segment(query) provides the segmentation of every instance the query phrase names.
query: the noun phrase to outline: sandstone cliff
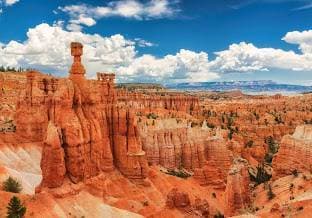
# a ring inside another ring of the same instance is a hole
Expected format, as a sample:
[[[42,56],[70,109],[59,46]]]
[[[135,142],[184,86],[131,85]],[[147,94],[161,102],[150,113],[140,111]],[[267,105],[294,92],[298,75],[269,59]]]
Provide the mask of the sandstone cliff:
[[[289,175],[296,171],[299,172],[307,171],[311,171],[312,167],[312,125],[303,125],[297,127],[293,135],[288,135],[284,136],[281,142],[279,151],[273,159],[274,178],[278,178],[284,176]]]

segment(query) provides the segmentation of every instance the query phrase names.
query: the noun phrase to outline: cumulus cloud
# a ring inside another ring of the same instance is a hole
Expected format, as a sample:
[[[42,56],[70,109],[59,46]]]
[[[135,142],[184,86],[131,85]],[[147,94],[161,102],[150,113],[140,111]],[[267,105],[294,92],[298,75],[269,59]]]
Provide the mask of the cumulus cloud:
[[[296,31],[288,32],[283,38],[283,40],[289,43],[299,45],[299,48],[303,54],[312,54],[312,30],[307,30],[309,31],[301,31],[303,32]]]
[[[219,72],[224,73],[241,73],[259,71],[267,71],[271,69],[281,69],[295,71],[312,71],[312,57],[311,53],[305,53],[310,51],[312,44],[306,41],[302,42],[299,40],[294,40],[293,43],[299,44],[299,46],[304,53],[302,54],[298,54],[293,51],[285,51],[280,49],[268,48],[259,48],[255,46],[251,43],[242,42],[238,44],[234,44],[230,45],[228,49],[220,52],[216,52],[217,57],[211,64],[211,68]],[[290,37],[287,36],[288,34],[283,38],[286,41],[290,42]]]
[[[8,6],[12,5],[20,1],[18,0],[4,0],[4,4]]]
[[[177,54],[171,55],[167,55],[162,58],[157,58],[151,55],[138,56],[135,45],[138,45],[135,41],[129,40],[119,34],[108,37],[103,37],[97,34],[87,34],[79,32],[72,32],[61,29],[62,22],[56,22],[53,27],[47,24],[41,24],[31,29],[27,33],[27,40],[23,42],[11,41],[6,44],[0,44],[0,65],[11,66],[20,66],[34,68],[48,72],[55,72],[59,75],[66,76],[71,63],[70,50],[69,46],[71,41],[78,41],[84,44],[84,49],[83,62],[87,69],[87,76],[90,78],[94,77],[96,72],[101,71],[116,72],[118,77],[122,81],[188,81],[206,81],[217,78],[217,74],[209,70],[210,66],[207,53],[203,52],[196,53],[192,51],[181,49]]]
[[[162,58],[157,58],[151,55],[144,55],[135,59],[130,65],[123,67],[118,68],[117,71],[121,73],[124,80],[137,80],[138,78],[142,79],[146,82],[156,81],[158,82],[165,81],[180,82],[193,81],[191,82],[200,81],[207,81],[215,79],[219,77],[217,73],[210,71],[209,67],[208,54],[204,52],[197,53],[192,51],[181,49],[177,54],[173,55],[167,55]]]
[[[71,62],[70,51],[69,46],[71,41],[79,41],[85,45],[84,52],[85,50],[84,61],[88,64],[89,76],[93,76],[97,70],[113,69],[120,65],[129,63],[133,59],[136,54],[135,48],[133,42],[124,38],[123,36],[118,34],[110,37],[102,37],[96,34],[93,35],[76,32],[69,32],[64,30],[59,26],[51,26],[47,24],[41,24],[31,29],[27,33],[27,40],[21,43],[16,41],[11,41],[7,44],[2,46],[1,51],[1,57],[0,64],[14,66],[18,66],[18,65],[47,70],[51,70],[55,72],[66,72]]]
[[[207,52],[198,52],[182,49],[175,54],[169,54],[162,57],[156,57],[150,54],[138,55],[137,47],[144,46],[149,46],[153,44],[140,38],[130,40],[119,34],[108,37],[104,37],[97,34],[89,34],[64,30],[64,21],[57,21],[53,25],[41,24],[28,30],[26,40],[22,42],[12,41],[6,44],[0,43],[0,65],[30,68],[35,68],[47,72],[56,73],[62,76],[66,76],[72,61],[69,45],[73,41],[78,41],[84,44],[84,52],[83,61],[88,73],[86,74],[90,78],[95,77],[95,73],[99,71],[115,72],[120,81],[165,82],[184,82],[207,81],[219,78],[223,73],[242,73],[267,71],[271,69],[281,69],[289,71],[312,71],[312,30],[300,32],[296,31],[287,33],[283,38],[285,42],[298,45],[301,53],[272,48],[259,48],[251,43],[242,42],[238,44],[231,44],[227,50],[216,52],[215,60],[209,60]]]
[[[70,18],[68,22],[67,29],[73,31],[80,31],[82,28],[82,26],[92,26],[96,24],[96,20],[104,18],[113,16],[139,20],[152,19],[158,19],[166,17],[171,17],[175,15],[179,10],[177,7],[178,1],[176,0],[171,1],[167,0],[150,0],[145,3],[141,3],[140,1],[136,0],[120,0],[110,2],[105,6],[93,6],[84,4],[70,5],[58,8],[59,10],[68,14]]]

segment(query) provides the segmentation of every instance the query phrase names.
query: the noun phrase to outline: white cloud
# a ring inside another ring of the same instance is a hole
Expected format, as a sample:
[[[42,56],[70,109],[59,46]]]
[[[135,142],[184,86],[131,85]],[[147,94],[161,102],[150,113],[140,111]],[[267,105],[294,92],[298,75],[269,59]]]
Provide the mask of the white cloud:
[[[78,41],[84,44],[84,52],[83,61],[88,73],[87,77],[94,77],[96,72],[101,71],[112,72],[116,72],[118,78],[122,81],[169,82],[202,81],[207,81],[219,78],[222,73],[240,73],[266,71],[273,69],[281,69],[291,71],[312,71],[312,40],[311,31],[295,32],[288,32],[283,39],[284,41],[298,45],[302,53],[271,48],[259,48],[250,43],[242,42],[238,44],[231,44],[227,50],[216,52],[216,59],[209,61],[207,52],[198,52],[182,49],[175,54],[171,54],[161,57],[156,57],[150,54],[138,55],[136,46],[146,46],[154,44],[140,38],[130,40],[119,34],[108,37],[103,37],[97,34],[87,34],[80,32],[76,32],[68,31],[63,29],[64,21],[58,21],[51,26],[47,24],[41,24],[28,30],[27,34],[27,38],[24,42],[12,41],[6,44],[0,43],[0,65],[29,68],[35,68],[47,72],[58,73],[58,75],[66,76],[72,61],[70,54],[70,42],[74,41]]]
[[[4,0],[5,5],[10,6],[20,1],[18,0]]]
[[[141,47],[150,47],[157,46],[157,45],[153,43],[140,38],[136,38],[134,39],[138,46]]]
[[[71,63],[70,50],[69,46],[71,41],[78,41],[84,44],[85,55],[83,57],[88,69],[90,73],[88,76],[93,77],[98,70],[109,70],[114,69],[118,66],[129,63],[134,58],[136,54],[135,48],[133,42],[125,39],[124,37],[118,34],[110,37],[102,37],[96,34],[92,35],[78,32],[69,32],[64,30],[58,26],[51,26],[47,24],[40,24],[27,32],[27,40],[21,43],[16,41],[11,41],[1,48],[1,54],[0,65],[20,66],[62,72],[67,72]]]
[[[307,30],[309,31],[304,31],[300,32],[298,31],[288,32],[283,38],[283,40],[289,43],[299,45],[299,47],[302,53],[305,54],[312,54],[312,30]]]
[[[101,71],[116,72],[119,78],[124,81],[171,81],[206,81],[217,78],[217,74],[210,71],[209,68],[208,54],[204,52],[197,53],[192,51],[181,49],[176,55],[167,55],[162,58],[157,58],[151,55],[138,56],[135,47],[138,44],[134,41],[128,40],[119,34],[109,37],[105,37],[95,34],[92,35],[79,32],[71,32],[64,30],[61,26],[62,22],[56,22],[53,27],[47,24],[41,24],[31,29],[27,33],[27,40],[23,42],[11,41],[7,44],[0,44],[0,65],[11,66],[20,66],[34,68],[48,72],[62,72],[58,74],[66,76],[72,61],[69,45],[73,41],[78,41],[84,44],[84,50],[83,61],[88,73],[87,77],[94,77],[96,72]]]
[[[70,18],[68,22],[68,27],[67,29],[71,30],[73,29],[71,24],[76,24],[74,29],[81,30],[82,27],[78,28],[76,26],[80,25],[92,26],[96,24],[96,20],[108,17],[116,16],[131,19],[141,20],[148,19],[157,19],[167,17],[171,17],[175,15],[179,10],[177,7],[178,0],[171,1],[167,0],[150,0],[146,3],[142,3],[137,0],[121,0],[115,1],[109,3],[105,6],[92,6],[84,4],[75,5],[71,5],[58,8],[59,10],[68,14]]]
[[[12,5],[20,1],[18,0],[0,0],[0,16],[3,12],[4,8]]]
[[[211,68],[223,73],[233,73],[238,72],[242,73],[246,72],[263,71],[267,71],[273,68],[296,71],[312,71],[312,55],[306,54],[298,54],[293,51],[285,51],[280,49],[268,48],[258,48],[250,43],[242,42],[238,44],[233,44],[229,46],[229,49],[220,52],[216,52],[217,57],[211,64]]]
[[[175,55],[167,55],[162,58],[157,58],[151,55],[144,55],[135,59],[130,65],[123,67],[118,68],[117,71],[121,73],[124,80],[134,80],[155,81],[159,82],[164,81],[173,81],[177,82],[194,81],[207,81],[215,79],[219,77],[218,74],[210,71],[208,57],[207,53],[203,52],[198,53],[191,51],[182,49]]]

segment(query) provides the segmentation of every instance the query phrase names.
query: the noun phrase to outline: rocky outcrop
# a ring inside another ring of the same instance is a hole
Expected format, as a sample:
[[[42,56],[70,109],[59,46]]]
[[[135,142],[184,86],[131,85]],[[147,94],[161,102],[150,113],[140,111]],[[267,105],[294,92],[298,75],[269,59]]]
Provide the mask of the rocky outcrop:
[[[65,156],[64,151],[62,147],[63,142],[62,141],[61,132],[60,128],[55,127],[55,125],[51,122],[49,122],[47,130],[47,134],[46,139],[43,146],[41,166],[42,174],[43,179],[40,186],[51,188],[58,187],[62,185],[64,180],[66,171],[65,162]],[[39,188],[37,191],[41,189]]]
[[[210,135],[209,130],[204,130],[200,128],[189,128],[186,123],[177,123],[176,119],[159,120],[155,121],[155,126],[141,126],[140,133],[142,140],[143,148],[146,153],[149,164],[161,165],[169,169],[178,168],[193,169],[204,166],[205,161],[205,151],[204,140]]]
[[[198,97],[179,93],[171,93],[173,92],[165,93],[159,93],[157,92],[148,94],[135,92],[130,92],[123,90],[118,90],[117,92],[118,104],[121,105],[134,108],[139,109],[150,111],[157,108],[162,108],[168,110],[182,111],[188,113],[194,113],[198,111],[199,107],[199,101]]]
[[[311,171],[312,167],[312,125],[303,125],[297,127],[293,135],[287,135],[282,138],[279,151],[278,152],[273,159],[273,166],[274,172],[273,177],[276,178],[280,178],[280,177],[292,174],[295,171],[299,172],[306,171]]]
[[[179,191],[177,188],[173,188],[167,195],[166,206],[171,209],[178,209],[184,213],[185,213],[187,217],[208,217],[210,213],[209,209],[209,205],[206,199],[203,200],[197,197],[196,197],[194,202],[192,203],[187,193]]]
[[[228,217],[238,215],[239,210],[247,208],[250,204],[251,200],[250,195],[249,185],[250,181],[248,171],[248,165],[246,160],[241,158],[236,158],[238,159],[234,159],[233,164],[228,174],[226,187],[225,194],[225,204],[226,206],[225,211],[225,215]]]
[[[61,185],[65,174],[74,184],[98,175],[102,172],[110,172],[116,167],[123,174],[130,179],[140,181],[144,179],[146,174],[147,164],[138,135],[133,113],[130,109],[118,107],[116,103],[115,92],[113,83],[114,75],[98,73],[98,80],[85,80],[84,75],[84,69],[80,62],[82,46],[74,42],[72,46],[72,54],[74,58],[74,63],[70,72],[70,79],[57,79],[31,71],[27,73],[27,80],[26,87],[19,102],[16,115],[17,127],[16,135],[20,140],[32,142],[44,142],[42,161],[43,178],[42,187],[56,187]]]
[[[168,194],[167,197],[166,206],[170,208],[183,208],[188,207],[192,204],[190,204],[190,200],[188,194],[183,192],[179,192],[177,188],[173,188]]]
[[[226,142],[221,135],[218,135],[209,139],[207,143],[206,150],[205,148],[206,162],[202,168],[195,168],[194,173],[194,178],[198,180],[201,185],[212,185],[220,189],[224,189],[226,182],[227,178],[227,174],[230,168],[233,158],[232,150],[231,152],[226,146]]]

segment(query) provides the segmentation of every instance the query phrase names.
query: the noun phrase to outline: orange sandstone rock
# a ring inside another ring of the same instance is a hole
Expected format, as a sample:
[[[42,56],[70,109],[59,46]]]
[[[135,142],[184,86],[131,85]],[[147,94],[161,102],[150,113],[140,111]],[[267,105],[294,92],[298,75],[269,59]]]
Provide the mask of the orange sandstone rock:
[[[226,206],[225,211],[225,215],[228,216],[232,216],[237,215],[239,214],[239,210],[247,208],[251,202],[249,186],[250,181],[248,171],[248,164],[246,160],[241,158],[236,158],[238,159],[234,159],[233,164],[228,174],[227,183],[225,193],[225,204]]]
[[[306,171],[310,171],[312,168],[312,125],[303,125],[297,127],[293,135],[288,135],[284,136],[281,142],[279,151],[278,152],[273,159],[273,165],[274,172],[273,177],[276,178],[280,178],[280,177],[292,174],[293,171],[301,172]]]
[[[62,141],[62,137],[60,128],[58,128],[51,122],[49,122],[48,126],[46,139],[43,146],[41,166],[42,174],[43,179],[42,180],[40,186],[44,187],[53,188],[61,186],[65,177],[66,170],[65,163],[65,158],[64,151],[62,147],[63,142]],[[36,190],[40,191],[40,188]]]

